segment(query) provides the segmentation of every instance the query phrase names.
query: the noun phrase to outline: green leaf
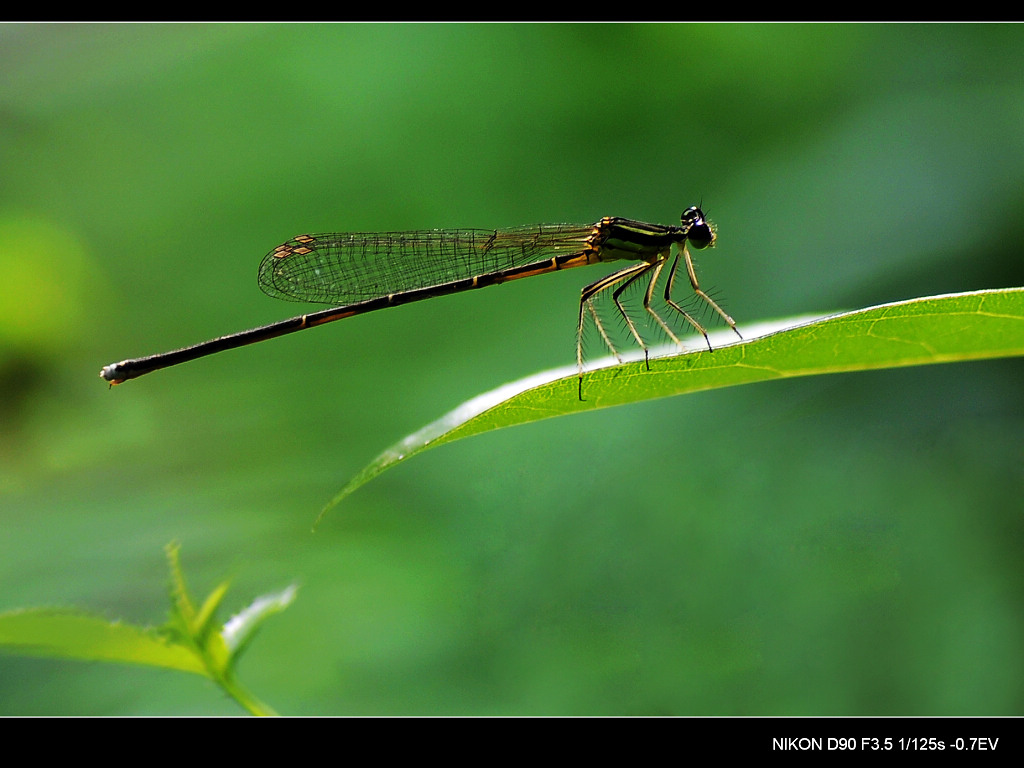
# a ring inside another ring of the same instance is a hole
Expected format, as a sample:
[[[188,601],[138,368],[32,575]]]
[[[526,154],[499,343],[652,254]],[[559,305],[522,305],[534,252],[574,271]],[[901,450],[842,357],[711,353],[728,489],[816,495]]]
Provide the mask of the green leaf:
[[[295,599],[297,592],[297,585],[291,585],[283,590],[258,597],[251,604],[231,618],[224,626],[221,634],[224,642],[231,656],[231,663],[234,664],[248,646],[257,631],[270,616],[284,610]]]
[[[1024,287],[937,296],[887,304],[804,322],[775,323],[756,329],[758,337],[708,350],[651,358],[649,371],[642,360],[599,368],[584,374],[582,403],[577,396],[578,381],[575,369],[549,371],[507,385],[469,401],[386,450],[348,482],[320,514],[316,523],[346,496],[391,467],[427,449],[487,431],[585,411],[728,386],[791,377],[1024,355]]]
[[[274,715],[274,711],[245,688],[234,675],[234,667],[238,657],[266,618],[284,609],[294,600],[297,589],[294,585],[281,591],[260,597],[221,628],[216,625],[216,614],[228,587],[228,582],[221,583],[209,594],[198,613],[189,594],[180,563],[179,546],[172,542],[166,549],[171,578],[169,622],[159,630],[141,628],[70,610],[44,609],[27,609],[0,614],[0,649],[23,654],[100,661],[134,663],[180,670],[203,675],[211,679],[248,711],[257,715]]]
[[[56,609],[26,609],[0,614],[0,648],[22,654],[99,661],[107,661],[140,664],[173,669],[209,676],[206,667],[189,648],[172,642],[156,631],[111,621],[98,616]]]
[[[195,619],[192,628],[193,635],[200,641],[204,641],[217,629],[216,620],[216,613],[229,587],[229,581],[224,581],[215,588],[206,599]]]
[[[180,563],[180,546],[176,541],[164,546],[171,578],[170,590],[171,606],[171,624],[186,636],[190,635],[195,618],[196,611],[191,601]]]
[[[201,609],[197,611],[188,589],[180,561],[180,545],[176,542],[172,542],[165,547],[170,575],[170,607],[168,623],[162,628],[163,633],[176,643],[188,648],[202,663],[208,676],[219,682],[231,663],[230,654],[223,640],[216,631],[216,612],[230,584],[226,581],[217,586],[204,601]]]

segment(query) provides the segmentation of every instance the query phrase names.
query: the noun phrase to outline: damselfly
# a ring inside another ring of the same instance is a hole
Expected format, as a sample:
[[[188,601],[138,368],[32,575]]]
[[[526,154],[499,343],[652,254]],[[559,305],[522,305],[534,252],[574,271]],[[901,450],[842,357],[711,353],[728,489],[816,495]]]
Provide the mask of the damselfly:
[[[701,335],[712,349],[705,327],[671,296],[681,259],[693,293],[737,332],[735,322],[699,285],[688,245],[700,250],[714,245],[717,235],[699,207],[690,207],[682,214],[680,227],[651,224],[618,217],[606,217],[590,226],[564,224],[527,226],[495,230],[465,229],[395,232],[300,235],[275,248],[262,260],[258,275],[259,285],[267,295],[290,300],[332,304],[332,308],[221,337],[179,350],[107,365],[99,375],[112,385],[204,356],[371,311],[579,266],[625,260],[636,262],[583,288],[580,298],[577,333],[577,364],[579,371],[579,396],[582,400],[584,325],[592,320],[603,343],[614,356],[619,356],[608,328],[595,307],[595,299],[609,294],[617,316],[648,358],[648,344],[623,301],[623,293],[643,279],[648,280],[642,303],[644,312],[674,343],[680,344],[679,338],[652,304],[660,277],[668,265],[663,291],[664,304]],[[674,260],[670,249],[678,248]]]

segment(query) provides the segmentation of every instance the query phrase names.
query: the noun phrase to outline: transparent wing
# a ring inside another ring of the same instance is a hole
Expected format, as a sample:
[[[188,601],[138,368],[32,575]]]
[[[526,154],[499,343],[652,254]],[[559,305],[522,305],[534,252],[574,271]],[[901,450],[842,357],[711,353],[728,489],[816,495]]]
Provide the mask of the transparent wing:
[[[498,230],[461,229],[396,232],[299,235],[268,253],[260,265],[258,279],[261,289],[270,296],[291,300],[331,304],[355,303],[393,294],[416,290],[510,269],[564,254],[582,251],[595,231],[595,226],[561,224],[527,226]]]

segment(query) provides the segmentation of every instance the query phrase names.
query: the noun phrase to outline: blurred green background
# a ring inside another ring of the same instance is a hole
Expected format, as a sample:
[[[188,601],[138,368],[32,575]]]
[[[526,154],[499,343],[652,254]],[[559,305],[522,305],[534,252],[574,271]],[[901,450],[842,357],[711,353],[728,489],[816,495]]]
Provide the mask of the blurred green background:
[[[0,608],[72,604],[136,623],[161,624],[166,613],[164,543],[180,540],[185,571],[197,593],[232,575],[229,608],[298,580],[297,603],[267,624],[240,666],[246,684],[284,714],[1024,714],[1022,535],[1024,364],[1007,360],[775,382],[601,411],[488,434],[419,456],[356,492],[311,535],[318,509],[379,450],[480,392],[545,368],[573,363],[578,290],[602,271],[577,270],[381,312],[205,359],[108,389],[97,375],[102,364],[174,348],[304,311],[261,294],[254,275],[264,253],[299,232],[591,222],[610,214],[669,224],[700,201],[719,230],[718,248],[700,256],[701,276],[740,324],[938,293],[1024,284],[1018,241],[1024,222],[1024,27],[989,25],[2,25],[0,33]],[[235,714],[241,711],[204,679],[156,669],[0,656],[0,714]]]

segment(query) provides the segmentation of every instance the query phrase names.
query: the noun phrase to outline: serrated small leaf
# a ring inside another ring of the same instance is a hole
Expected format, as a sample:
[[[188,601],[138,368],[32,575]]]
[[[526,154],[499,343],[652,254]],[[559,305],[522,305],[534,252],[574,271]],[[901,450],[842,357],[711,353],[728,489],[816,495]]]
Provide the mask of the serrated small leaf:
[[[170,625],[181,625],[177,628],[188,636],[191,632],[195,616],[195,609],[190,599],[180,563],[180,545],[176,542],[170,542],[165,548],[171,580],[170,588],[171,606]]]
[[[224,581],[215,588],[206,599],[196,616],[194,621],[193,634],[198,640],[208,637],[215,629],[216,612],[220,605],[230,585],[230,581]]]
[[[174,642],[156,631],[117,622],[111,622],[101,617],[77,612],[51,609],[27,609],[0,614],[0,649],[29,655],[86,660],[121,662],[169,668],[209,676],[206,668],[189,648]]]
[[[287,608],[296,597],[298,587],[293,584],[280,591],[258,597],[248,606],[233,616],[224,625],[221,635],[234,663],[248,645],[257,630],[268,617]]]

